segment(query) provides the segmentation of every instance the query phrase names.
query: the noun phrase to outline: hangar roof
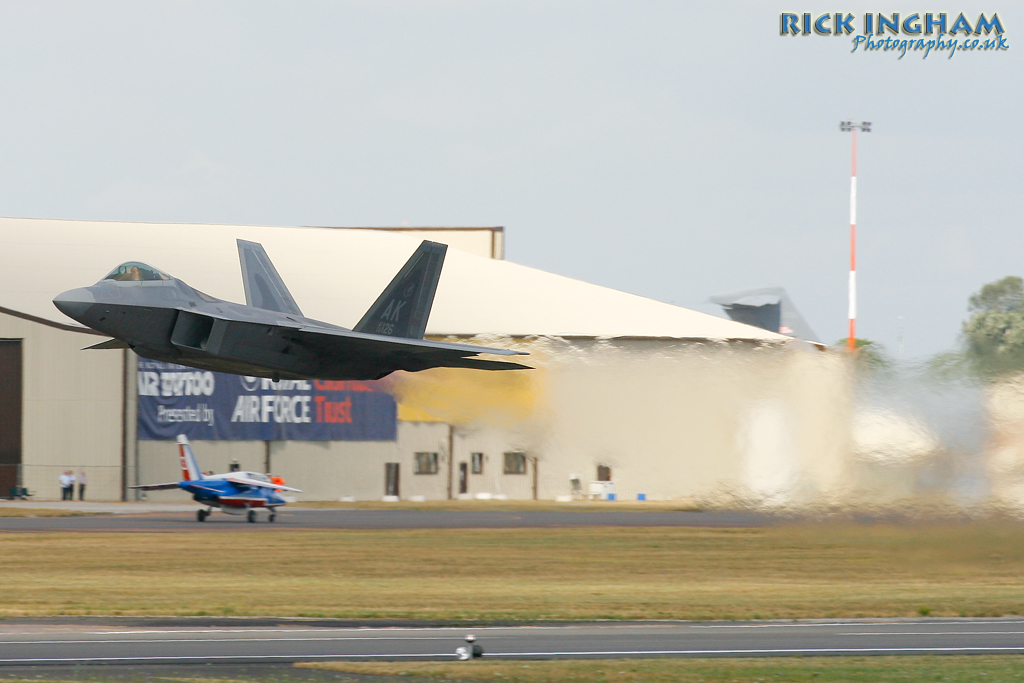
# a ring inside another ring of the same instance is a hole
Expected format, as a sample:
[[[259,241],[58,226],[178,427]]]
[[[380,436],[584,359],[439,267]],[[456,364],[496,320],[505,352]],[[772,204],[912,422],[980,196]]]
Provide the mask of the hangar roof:
[[[404,233],[375,230],[112,222],[11,218],[0,218],[0,308],[63,325],[73,324],[50,302],[58,292],[95,283],[121,262],[143,261],[219,299],[245,302],[235,241],[237,237],[262,243],[306,316],[349,327],[354,325],[418,245],[419,239]],[[501,260],[486,258],[449,248],[427,330],[430,335],[465,335],[486,334],[579,337],[653,337],[785,341],[791,338],[729,320]]]

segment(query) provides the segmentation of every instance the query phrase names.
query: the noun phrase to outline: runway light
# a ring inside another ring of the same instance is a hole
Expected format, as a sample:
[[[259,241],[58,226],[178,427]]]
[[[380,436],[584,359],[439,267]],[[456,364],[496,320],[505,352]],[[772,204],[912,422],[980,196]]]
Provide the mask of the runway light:
[[[457,657],[460,661],[465,661],[483,657],[483,647],[476,643],[476,639],[474,635],[470,634],[464,638],[468,646],[461,646],[457,648],[455,652]]]

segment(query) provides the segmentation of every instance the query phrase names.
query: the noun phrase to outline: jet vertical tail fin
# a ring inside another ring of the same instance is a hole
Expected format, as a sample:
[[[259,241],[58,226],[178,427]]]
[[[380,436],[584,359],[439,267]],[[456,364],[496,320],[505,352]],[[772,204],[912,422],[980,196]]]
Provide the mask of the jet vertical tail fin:
[[[417,339],[422,339],[424,334],[448,245],[427,241],[423,241],[403,267],[354,328],[352,331],[388,336]]]
[[[183,477],[183,481],[197,481],[205,478],[199,468],[187,437],[180,434],[177,438]]]
[[[288,314],[303,315],[261,244],[238,239],[237,242],[246,302],[249,306]]]

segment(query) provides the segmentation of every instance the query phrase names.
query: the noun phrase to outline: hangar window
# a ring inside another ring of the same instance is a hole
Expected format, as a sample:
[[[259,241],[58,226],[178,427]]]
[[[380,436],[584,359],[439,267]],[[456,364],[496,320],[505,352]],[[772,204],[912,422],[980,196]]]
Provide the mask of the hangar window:
[[[471,454],[471,470],[473,474],[482,474],[483,472],[484,454],[479,452],[475,452]]]
[[[415,465],[414,474],[437,474],[438,470],[439,453],[435,452],[417,452],[415,455]]]
[[[128,281],[144,281],[171,280],[170,276],[157,269],[140,262],[127,262],[118,266],[104,277],[103,280]]]
[[[526,454],[522,452],[506,452],[504,455],[504,474],[526,474]]]

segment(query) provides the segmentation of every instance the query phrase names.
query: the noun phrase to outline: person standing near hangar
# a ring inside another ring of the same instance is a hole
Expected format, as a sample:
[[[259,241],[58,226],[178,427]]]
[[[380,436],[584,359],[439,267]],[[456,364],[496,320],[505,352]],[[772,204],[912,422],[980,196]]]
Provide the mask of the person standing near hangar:
[[[71,471],[64,471],[59,477],[59,482],[61,489],[62,501],[69,500],[73,500],[73,491],[75,479]]]

